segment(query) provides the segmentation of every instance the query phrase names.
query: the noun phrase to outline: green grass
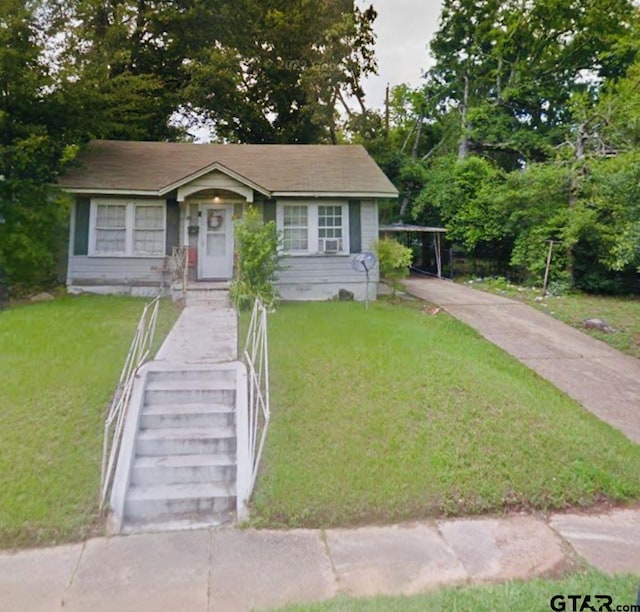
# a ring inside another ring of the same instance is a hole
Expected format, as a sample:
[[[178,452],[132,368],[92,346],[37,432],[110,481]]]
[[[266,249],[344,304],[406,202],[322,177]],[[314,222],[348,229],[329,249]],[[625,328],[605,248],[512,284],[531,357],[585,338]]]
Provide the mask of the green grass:
[[[634,357],[640,358],[640,297],[619,297],[590,295],[578,293],[554,296],[548,296],[543,300],[537,299],[541,294],[541,290],[511,285],[501,278],[493,279],[489,278],[473,282],[471,286],[525,302],[586,333],[607,343],[613,347]],[[600,318],[616,329],[615,333],[609,334],[595,330],[584,329],[583,321],[590,318]]]
[[[0,313],[0,352],[2,432],[0,436],[0,547],[40,545],[80,539],[90,533],[95,524],[104,418],[145,300],[111,296],[69,296],[51,302],[18,307]],[[166,300],[161,307],[157,329],[157,346],[170,328],[178,311]]]
[[[308,303],[282,304],[269,320],[273,416],[260,477],[253,502],[252,519],[255,525],[320,527],[395,521],[440,516],[501,512],[514,509],[545,510],[574,506],[585,507],[604,501],[623,502],[640,498],[640,449],[522,365],[446,314],[430,315],[418,307],[396,306],[379,301],[367,313],[360,303]]]
[[[392,596],[363,599],[338,598],[325,602],[286,607],[281,609],[290,612],[441,612],[547,612],[551,611],[550,600],[557,595],[564,595],[567,610],[574,610],[572,603],[566,596],[571,595],[591,596],[590,606],[581,609],[599,610],[601,602],[594,595],[609,595],[613,600],[611,609],[636,603],[636,593],[640,578],[632,576],[610,576],[594,571],[590,571],[571,575],[560,580],[538,579],[522,582],[510,582],[502,584],[481,586],[467,586],[456,588],[444,588],[431,593],[408,597]],[[580,599],[576,609],[580,610],[585,599]],[[560,609],[560,601],[556,601],[556,609]]]

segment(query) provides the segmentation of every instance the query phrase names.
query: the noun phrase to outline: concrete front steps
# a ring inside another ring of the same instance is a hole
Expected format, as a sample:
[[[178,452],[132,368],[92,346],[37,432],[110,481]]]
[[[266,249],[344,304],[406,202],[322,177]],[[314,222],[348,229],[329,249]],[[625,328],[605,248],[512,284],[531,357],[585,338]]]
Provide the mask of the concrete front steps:
[[[177,281],[172,285],[171,292],[174,301],[185,300],[184,306],[199,306],[217,309],[231,308],[231,300],[229,294],[230,281],[190,281],[187,285],[186,298],[182,286],[182,281]]]
[[[237,474],[236,439],[237,364],[229,363],[194,366],[171,366],[164,363],[160,369],[149,368],[145,373],[138,409],[136,432],[125,432],[112,500],[118,532],[131,533],[218,525],[233,521],[236,515],[236,478]]]

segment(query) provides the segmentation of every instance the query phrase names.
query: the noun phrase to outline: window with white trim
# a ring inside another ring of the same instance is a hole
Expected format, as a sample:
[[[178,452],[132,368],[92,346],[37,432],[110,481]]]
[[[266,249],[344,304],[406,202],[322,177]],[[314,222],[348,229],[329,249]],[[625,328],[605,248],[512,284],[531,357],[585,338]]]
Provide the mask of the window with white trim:
[[[283,206],[283,221],[282,225],[283,237],[283,247],[286,252],[308,252],[308,210],[307,206],[289,205]]]
[[[298,202],[290,204],[277,202],[277,225],[282,234],[283,239],[282,248],[283,252],[291,255],[302,254],[349,254],[348,203],[335,202],[319,204]]]
[[[96,210],[95,233],[95,251],[98,253],[124,253],[126,249],[126,205],[118,204],[96,204]]]
[[[327,253],[339,253],[342,249],[342,231],[343,221],[342,206],[333,206],[320,205],[318,208],[318,243],[319,251]]]
[[[164,254],[165,249],[164,216],[164,206],[134,205],[134,214],[133,247],[134,254],[144,254],[153,255]]]
[[[128,201],[109,199],[93,199],[91,204],[90,221],[90,255],[99,256],[132,256],[149,257],[164,256],[166,235],[166,203],[162,201]]]

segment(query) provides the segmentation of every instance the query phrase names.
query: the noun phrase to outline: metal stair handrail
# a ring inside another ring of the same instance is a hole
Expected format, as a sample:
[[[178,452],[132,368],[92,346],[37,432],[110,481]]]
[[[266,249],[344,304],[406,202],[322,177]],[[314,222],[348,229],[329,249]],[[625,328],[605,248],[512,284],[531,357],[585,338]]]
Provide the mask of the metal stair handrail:
[[[173,270],[173,281],[181,280],[182,286],[182,293],[183,299],[186,299],[187,288],[189,272],[189,246],[182,246],[176,247],[174,246],[172,250]]]
[[[267,434],[270,418],[269,379],[267,322],[267,309],[259,298],[256,298],[252,311],[245,346],[243,352],[243,359],[247,368],[248,388],[247,408],[248,416],[248,432],[247,440],[250,474],[246,499],[248,501],[253,491]]]
[[[120,376],[114,397],[104,425],[104,429],[99,508],[101,513],[112,484],[124,426],[136,374],[141,366],[148,360],[153,342],[159,306],[159,296],[145,305],[138,323]]]

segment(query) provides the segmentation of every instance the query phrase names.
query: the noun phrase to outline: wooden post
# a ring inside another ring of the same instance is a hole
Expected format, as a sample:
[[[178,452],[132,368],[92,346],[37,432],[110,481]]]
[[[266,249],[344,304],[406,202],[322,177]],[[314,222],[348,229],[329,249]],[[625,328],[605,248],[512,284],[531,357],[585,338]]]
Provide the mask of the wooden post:
[[[542,293],[543,298],[546,294],[547,287],[551,261],[554,242],[553,240],[549,240],[549,249],[547,257],[545,272]]]

